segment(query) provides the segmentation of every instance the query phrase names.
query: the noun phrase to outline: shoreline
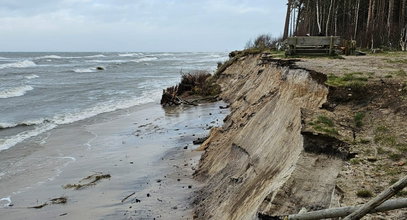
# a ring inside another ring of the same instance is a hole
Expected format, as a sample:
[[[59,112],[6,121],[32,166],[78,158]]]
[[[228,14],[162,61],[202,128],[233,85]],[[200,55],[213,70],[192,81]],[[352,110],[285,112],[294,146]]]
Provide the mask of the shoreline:
[[[220,103],[211,103],[193,107],[169,108],[164,111],[159,104],[150,103],[131,108],[103,114],[67,125],[63,125],[21,143],[0,153],[0,166],[4,174],[0,178],[0,198],[11,197],[11,207],[0,208],[0,215],[12,219],[20,219],[28,216],[32,219],[48,219],[64,214],[65,218],[86,217],[91,218],[116,219],[120,216],[131,219],[135,216],[163,216],[169,213],[176,219],[192,215],[189,198],[198,185],[191,177],[199,158],[200,152],[191,151],[197,147],[192,144],[193,139],[207,135],[209,126],[219,126],[227,110],[219,110]],[[78,183],[82,178],[99,173],[112,175],[110,179],[102,180],[95,185],[81,190],[63,189],[62,185]],[[61,196],[67,196],[67,205],[49,205],[40,209],[26,209]],[[122,203],[121,200],[134,192],[135,194]],[[8,201],[0,201],[0,205],[7,205]]]

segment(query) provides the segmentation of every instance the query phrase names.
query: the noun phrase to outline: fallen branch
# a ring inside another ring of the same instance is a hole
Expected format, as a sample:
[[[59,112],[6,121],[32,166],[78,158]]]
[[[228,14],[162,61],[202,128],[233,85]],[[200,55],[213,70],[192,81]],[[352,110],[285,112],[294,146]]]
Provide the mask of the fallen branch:
[[[122,203],[127,200],[127,199],[135,194],[135,192],[134,192],[130,194],[121,200],[121,204]]]
[[[370,210],[374,209],[375,208],[396,194],[400,191],[407,186],[407,176],[405,176],[397,182],[371,200],[370,201],[359,208],[351,214],[347,216],[344,220],[355,220],[359,219],[370,212]]]
[[[259,213],[259,218],[264,220],[269,219],[277,219],[300,220],[314,220],[330,218],[334,218],[343,217],[348,215],[362,207],[363,205],[353,206],[334,208],[315,211],[298,214],[295,214],[287,216],[270,216],[265,214]],[[398,199],[390,200],[385,202],[379,206],[369,211],[369,213],[383,212],[407,207],[407,198]]]

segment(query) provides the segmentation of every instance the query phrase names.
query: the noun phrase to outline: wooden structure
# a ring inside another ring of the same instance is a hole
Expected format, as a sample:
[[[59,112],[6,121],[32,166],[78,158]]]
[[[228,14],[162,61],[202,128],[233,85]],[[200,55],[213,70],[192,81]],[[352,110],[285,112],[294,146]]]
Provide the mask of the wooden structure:
[[[407,208],[407,198],[397,199],[386,201],[390,198],[399,192],[407,186],[407,176],[406,175],[387,189],[365,204],[364,205],[345,207],[334,208],[308,212],[302,209],[298,214],[287,215],[283,216],[272,216],[262,213],[258,213],[259,219],[264,220],[275,220],[279,219],[286,220],[316,220],[330,218],[346,217],[342,220],[357,220],[361,218],[365,215],[369,213],[383,212],[392,210],[396,209]]]
[[[293,37],[288,37],[285,42],[287,48],[286,53],[287,56],[296,55],[335,55],[335,49],[340,43],[340,37],[336,36],[297,36]]]

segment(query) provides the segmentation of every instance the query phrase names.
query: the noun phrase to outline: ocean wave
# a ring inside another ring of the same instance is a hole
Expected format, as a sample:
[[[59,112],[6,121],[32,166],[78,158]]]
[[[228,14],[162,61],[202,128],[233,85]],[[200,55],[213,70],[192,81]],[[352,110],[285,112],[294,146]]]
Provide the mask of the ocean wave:
[[[0,91],[0,98],[8,98],[22,96],[28,91],[33,90],[33,87],[28,85],[24,85],[26,86],[21,86],[7,89],[2,91]]]
[[[176,54],[170,53],[161,53],[156,55],[160,56],[173,56]]]
[[[34,59],[62,59],[63,57],[56,55],[47,55],[45,56],[37,57]]]
[[[87,60],[84,62],[91,63],[125,63],[130,61],[128,60]]]
[[[29,138],[33,137],[50,130],[56,127],[57,125],[49,123],[45,124],[43,124],[39,126],[32,130],[22,132],[16,135],[11,138],[5,139],[0,139],[0,150],[4,150],[14,146],[19,143]]]
[[[36,120],[31,120],[25,121],[18,123],[1,123],[0,121],[0,129],[6,129],[20,127],[24,127],[37,125],[42,124],[50,121],[46,119],[38,119]]]
[[[29,125],[33,125],[34,129],[22,132],[6,139],[0,139],[0,151],[7,149],[14,146],[19,143],[27,139],[38,135],[48,131],[60,125],[69,124],[74,122],[83,120],[103,113],[112,112],[117,110],[129,108],[134,106],[148,103],[153,102],[158,100],[161,94],[161,88],[153,91],[148,92],[144,92],[141,96],[133,99],[128,99],[120,101],[112,101],[99,104],[93,107],[75,112],[55,115],[52,119],[39,119],[35,121],[29,121],[20,123],[12,124],[2,123],[3,128],[20,126]]]
[[[33,74],[28,75],[24,76],[24,78],[29,79],[39,78],[38,77],[40,76]]]
[[[4,201],[7,203],[2,206],[4,207],[9,207],[12,203],[11,198],[9,195],[8,197],[2,198],[0,198],[0,202]]]
[[[97,69],[93,67],[91,68],[82,68],[74,69],[73,72],[78,73],[89,73],[96,72],[97,70]]]
[[[21,61],[13,63],[2,64],[0,65],[0,69],[11,68],[21,68],[32,67],[37,66],[33,61],[27,60],[23,60],[25,61]]]
[[[85,56],[85,58],[99,58],[106,57],[106,56],[102,54],[97,54],[99,55],[95,55]]]
[[[157,60],[159,59],[156,57],[143,57],[145,58],[136,59],[131,61],[138,63],[143,62],[145,62]]]
[[[141,56],[144,54],[142,53],[126,53],[122,54],[118,54],[118,56],[124,57],[128,57]]]

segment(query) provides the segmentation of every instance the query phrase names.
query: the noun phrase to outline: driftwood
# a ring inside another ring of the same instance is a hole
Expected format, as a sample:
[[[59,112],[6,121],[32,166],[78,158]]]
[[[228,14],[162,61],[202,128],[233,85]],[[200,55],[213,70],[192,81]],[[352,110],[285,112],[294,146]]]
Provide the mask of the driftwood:
[[[351,214],[347,216],[344,220],[354,220],[359,219],[384,202],[393,196],[407,186],[407,176],[405,176],[397,182],[371,200],[370,201],[359,208]]]
[[[269,219],[277,219],[300,220],[314,220],[330,218],[334,218],[343,217],[348,215],[352,213],[362,207],[363,205],[353,206],[334,208],[315,211],[295,214],[283,217],[271,216],[259,213],[259,218],[264,220]],[[375,208],[370,210],[369,213],[383,212],[407,207],[407,198],[403,198],[401,199],[396,199],[387,201],[383,203],[379,206]]]
[[[170,106],[175,105],[179,105],[184,104],[197,106],[197,104],[193,101],[188,101],[181,98],[174,93],[172,94],[165,91],[164,90],[161,100],[161,105],[165,106],[168,105]]]
[[[130,194],[121,200],[121,204],[122,203],[128,199],[130,197],[136,194],[134,193],[136,192],[134,192]]]

